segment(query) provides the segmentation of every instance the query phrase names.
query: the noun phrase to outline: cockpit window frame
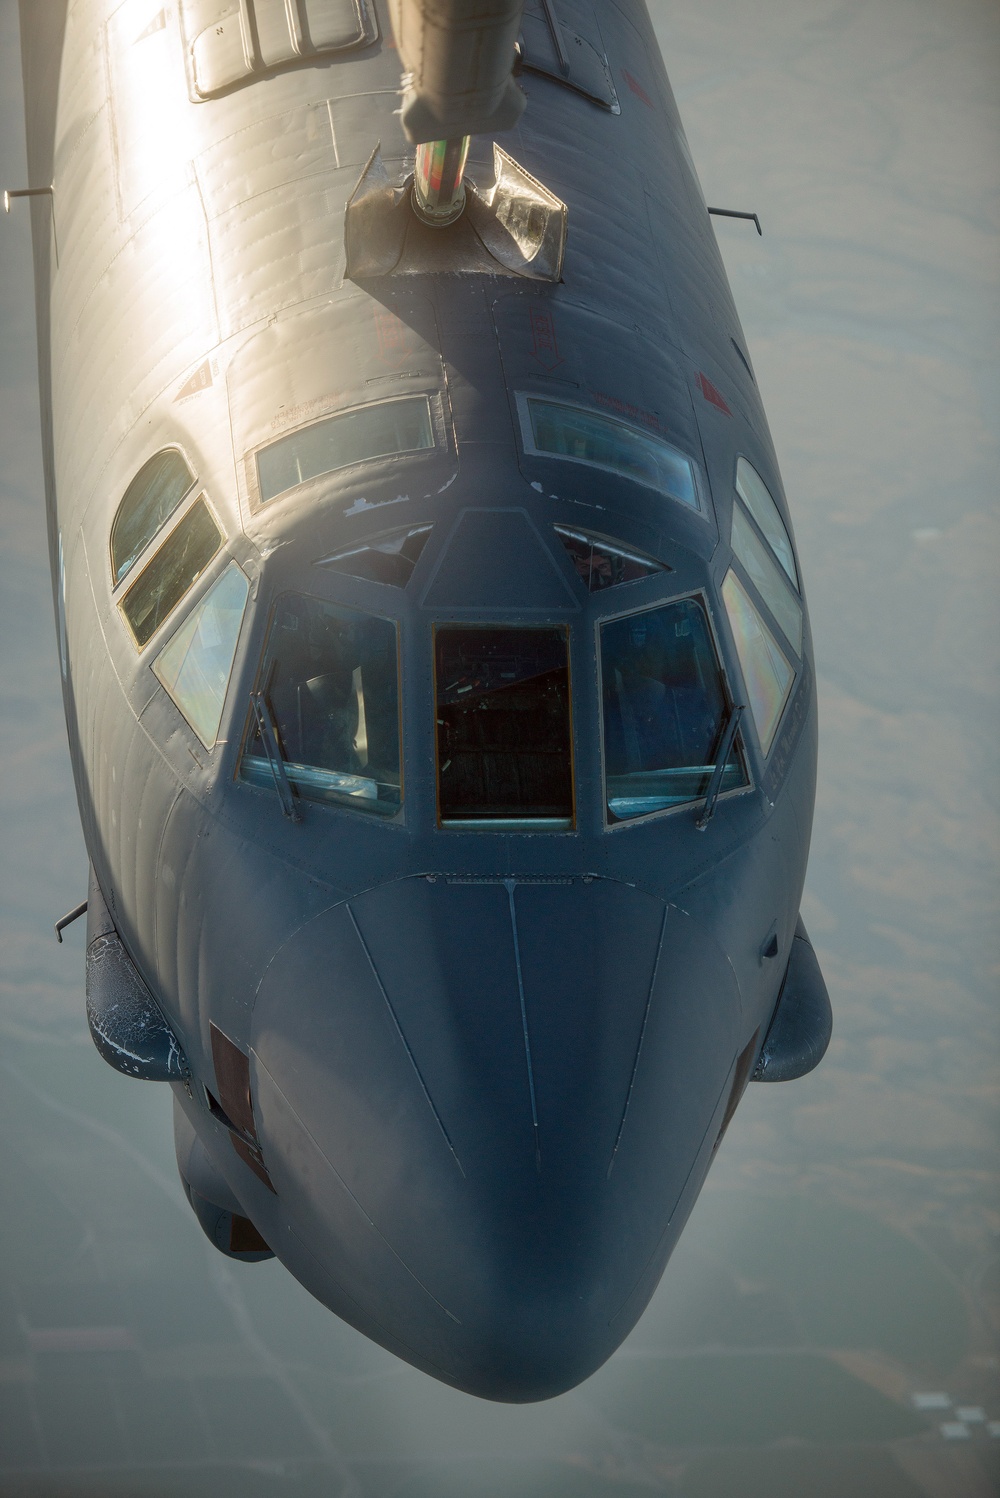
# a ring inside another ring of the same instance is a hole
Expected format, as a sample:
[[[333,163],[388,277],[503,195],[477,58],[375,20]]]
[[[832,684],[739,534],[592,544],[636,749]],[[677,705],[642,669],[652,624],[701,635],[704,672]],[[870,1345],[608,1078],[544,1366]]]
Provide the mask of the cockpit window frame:
[[[306,597],[339,611],[357,614],[392,625],[395,641],[396,685],[396,705],[399,776],[399,804],[392,815],[373,814],[348,800],[328,800],[301,796],[294,790],[295,802],[335,813],[344,812],[371,825],[402,827],[407,823],[405,743],[406,739],[405,721],[407,714],[404,690],[404,638],[399,614],[389,609],[360,607],[356,603],[343,601],[336,593],[326,594],[311,587],[289,577],[274,588],[261,624],[261,630],[247,645],[247,655],[255,653],[253,672],[249,679],[249,690],[244,725],[237,741],[231,776],[232,784],[267,795],[267,790],[240,772],[250,741],[258,729],[251,699],[266,689],[272,665],[268,659],[272,634],[280,605],[289,596]],[[245,675],[240,683],[230,683],[230,691],[237,695],[244,690],[248,679]]]
[[[769,485],[754,462],[743,452],[738,452],[734,463],[732,485],[735,502],[741,506],[743,513],[747,516],[801,604],[803,597],[802,581],[796,549],[790,526],[786,521]],[[780,529],[788,548],[788,561],[785,560],[767,532],[751,500],[747,498],[741,485],[741,464],[749,468],[760,485],[779,524]]]
[[[524,456],[529,459],[546,462],[569,463],[608,475],[615,480],[636,484],[680,507],[680,511],[710,524],[712,519],[709,487],[705,481],[699,463],[692,454],[660,434],[646,429],[584,402],[530,389],[513,391],[517,417],[517,427]],[[555,407],[594,419],[665,449],[688,465],[694,500],[693,504],[659,484],[652,483],[623,469],[584,458],[536,447],[530,408],[532,402]]]
[[[733,564],[738,572],[742,583],[749,588],[752,598],[789,647],[796,662],[801,662],[803,656],[805,619],[801,594],[792,588],[784,570],[777,561],[771,548],[761,539],[759,529],[753,525],[753,518],[737,500],[733,506],[730,530],[730,546]],[[745,527],[749,550],[745,551],[739,535],[740,523]],[[755,543],[759,552],[758,558],[752,555]]]
[[[126,487],[115,511],[108,536],[108,552],[112,594],[126,591],[125,586],[130,576],[137,576],[151,556],[152,551],[179,522],[183,514],[193,503],[201,487],[197,469],[180,443],[172,442],[152,453],[136,470]],[[122,513],[134,485],[147,467],[166,453],[178,453],[190,477],[189,484],[157,527],[147,538],[141,548],[119,567],[116,563],[115,550],[115,538]]]
[[[183,603],[199,585],[227,547],[228,536],[216,509],[204,488],[198,482],[171,518],[174,523],[162,526],[136,563],[113,591],[113,600],[119,617],[131,643],[140,656],[164,641],[163,633]],[[149,634],[140,640],[126,610],[126,601],[148,574],[162,551],[200,504],[218,534],[217,545]]]
[[[441,619],[431,623],[431,698],[434,769],[434,824],[436,831],[446,833],[483,833],[572,836],[580,830],[580,810],[577,791],[577,755],[573,673],[573,630],[567,621],[519,623],[486,620],[464,621]],[[443,818],[441,814],[441,771],[438,735],[438,656],[437,641],[438,631],[449,629],[493,631],[497,630],[529,632],[540,629],[561,632],[565,638],[567,685],[567,714],[571,815],[567,818],[522,817],[518,818]]]
[[[342,483],[343,478],[363,471],[373,465],[393,465],[418,461],[430,462],[453,451],[445,412],[444,391],[437,385],[432,388],[393,393],[374,400],[364,400],[348,406],[335,406],[312,412],[306,420],[268,437],[245,451],[243,458],[243,472],[250,512],[254,517],[312,493],[317,486]],[[262,499],[258,470],[258,458],[264,450],[328,421],[384,406],[422,398],[427,404],[433,442],[431,446],[373,455],[326,470],[266,499]]]
[[[710,642],[714,652],[727,708],[731,709],[738,700],[733,691],[733,679],[722,645],[723,637],[715,617],[710,593],[703,587],[696,587],[627,609],[603,611],[595,615],[593,623],[597,689],[596,709],[598,720],[600,767],[599,786],[603,831],[611,834],[647,826],[651,821],[690,813],[704,797],[698,797],[667,807],[612,821],[610,817],[607,794],[603,664],[601,641],[601,627],[625,619],[655,612],[659,609],[690,600],[698,601],[705,614]],[[740,725],[732,748],[739,757],[746,774],[746,784],[720,791],[716,804],[754,793],[757,783],[753,761],[746,734]]]

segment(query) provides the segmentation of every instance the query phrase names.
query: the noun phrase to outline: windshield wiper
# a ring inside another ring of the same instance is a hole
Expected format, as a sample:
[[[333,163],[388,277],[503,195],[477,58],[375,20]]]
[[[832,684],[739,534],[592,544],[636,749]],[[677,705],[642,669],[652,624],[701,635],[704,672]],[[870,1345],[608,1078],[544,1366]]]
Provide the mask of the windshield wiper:
[[[277,727],[271,706],[265,692],[251,693],[251,703],[260,736],[271,771],[284,815],[293,822],[299,821],[293,793],[285,768],[285,764],[278,737]]]
[[[697,830],[704,830],[713,814],[741,718],[745,710],[745,705],[730,704],[716,760],[706,791],[702,812],[696,823]]]

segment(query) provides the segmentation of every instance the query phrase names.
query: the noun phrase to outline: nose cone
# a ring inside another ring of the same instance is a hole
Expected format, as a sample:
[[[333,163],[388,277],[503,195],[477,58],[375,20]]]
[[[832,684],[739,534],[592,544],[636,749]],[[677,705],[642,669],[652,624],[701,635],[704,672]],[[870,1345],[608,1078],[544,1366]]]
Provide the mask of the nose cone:
[[[708,1160],[724,1107],[739,1035],[739,998],[725,956],[685,913],[637,890],[606,880],[543,883],[434,881],[418,878],[385,886],[314,918],[277,953],[260,988],[254,1014],[254,1088],[262,1145],[288,1231],[272,1246],[313,1293],[371,1337],[440,1379],[487,1398],[521,1401],[550,1397],[586,1378],[621,1342],[650,1295]]]

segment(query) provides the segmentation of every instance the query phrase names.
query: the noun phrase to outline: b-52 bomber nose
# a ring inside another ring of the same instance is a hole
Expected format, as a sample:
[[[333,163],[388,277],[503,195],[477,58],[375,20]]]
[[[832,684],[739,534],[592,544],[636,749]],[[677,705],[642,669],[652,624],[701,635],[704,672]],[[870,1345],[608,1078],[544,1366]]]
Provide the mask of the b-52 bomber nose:
[[[764,410],[709,215],[699,186],[645,2],[375,0],[241,0],[221,19],[198,1],[20,3],[28,140],[32,198],[47,501],[63,697],[92,881],[88,909],[87,1015],[99,1051],[120,1073],[173,1086],[178,1167],[197,1220],[219,1250],[249,1264],[275,1254],[322,1303],[405,1360],[460,1389],[515,1403],[552,1396],[583,1380],[618,1347],[652,1293],[748,1076],[790,1081],[818,1064],[830,1035],[830,1001],[799,915],[816,783],[816,676],[799,560]]]
[[[577,1384],[606,1359],[644,1308],[707,1168],[730,1093],[740,1020],[737,986],[720,949],[684,912],[634,888],[606,879],[464,881],[431,876],[399,880],[330,909],[299,930],[275,956],[258,993],[253,1022],[253,1090],[261,1144],[277,1195],[267,1240],[315,1295],[368,1335],[435,1376],[482,1397],[517,1402],[546,1398]]]

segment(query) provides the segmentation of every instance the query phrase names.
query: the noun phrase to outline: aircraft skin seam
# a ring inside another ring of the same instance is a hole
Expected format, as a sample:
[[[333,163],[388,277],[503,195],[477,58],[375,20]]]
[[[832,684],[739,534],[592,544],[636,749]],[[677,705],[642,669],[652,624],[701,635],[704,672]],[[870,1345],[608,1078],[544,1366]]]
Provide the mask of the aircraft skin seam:
[[[157,843],[157,860],[156,867],[161,870],[164,866],[163,847],[169,826],[177,803],[183,792],[183,787],[179,783],[165,815]],[[158,902],[154,902],[153,915],[153,949],[158,965],[160,956],[159,941],[159,913]]]
[[[712,1130],[712,1126],[719,1113],[719,1109],[731,1089],[736,1063],[735,1057],[717,1097],[711,1118],[699,1144],[697,1154],[689,1169],[662,1231],[631,1288],[619,1307],[609,1319],[609,1327],[621,1316],[635,1295],[656,1258],[664,1239],[670,1230],[678,1205],[683,1199],[695,1170],[702,1158],[706,1141]]]
[[[370,1324],[378,1328],[384,1335],[386,1339],[382,1345],[392,1352],[394,1346],[402,1347],[415,1354],[419,1351],[404,1338],[394,1332],[382,1321],[368,1310],[355,1296],[350,1293],[339,1279],[332,1277],[337,1287],[344,1296],[357,1310],[359,1318],[365,1315],[370,1316]],[[294,1228],[289,1228],[289,1235],[308,1258],[325,1274],[329,1274],[329,1268],[314,1252]],[[460,1387],[446,1370],[429,1358],[428,1366],[434,1368],[442,1381],[454,1387]]]
[[[393,1246],[352,1190],[297,1111],[259,1055],[254,1051],[258,1066],[266,1073],[271,1083],[300,1127],[319,1153],[371,1229],[378,1237],[404,1270],[441,1311],[458,1325],[462,1324],[459,1318],[444,1305],[429,1289]]]
[[[511,923],[512,936],[517,978],[529,1093],[535,1144],[535,1155],[536,1171],[541,1174],[541,1159],[536,1099],[523,978],[514,897],[517,881],[513,879],[505,879],[503,883],[507,892]]]
[[[665,906],[663,911],[656,953],[632,1070],[619,1126],[605,1178],[610,1179],[624,1131],[627,1116],[633,1092],[651,1007],[652,998],[658,973],[669,907]]]
[[[387,1008],[393,1024],[420,1085],[423,1094],[460,1173],[464,1179],[466,1175],[464,1168],[430,1094],[412,1050],[407,1040],[388,994],[350,904],[347,902],[346,908],[353,927]]]

